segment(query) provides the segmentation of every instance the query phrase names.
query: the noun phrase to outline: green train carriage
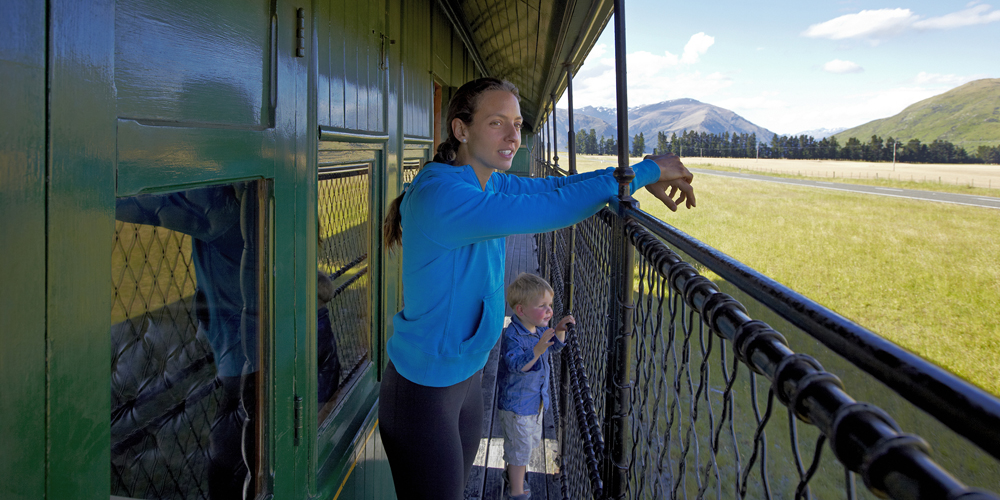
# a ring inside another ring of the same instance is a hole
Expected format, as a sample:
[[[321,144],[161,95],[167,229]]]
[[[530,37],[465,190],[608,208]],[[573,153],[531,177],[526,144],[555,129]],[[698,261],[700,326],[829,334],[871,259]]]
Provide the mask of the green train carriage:
[[[378,224],[388,204],[426,161],[442,136],[444,107],[456,86],[483,74],[507,78],[520,87],[525,129],[512,173],[524,175],[565,175],[554,159],[553,107],[609,20],[613,2],[364,1],[88,1],[6,3],[0,26],[0,117],[0,247],[3,282],[0,297],[0,490],[4,499],[175,498],[391,498],[395,495],[377,430],[378,386],[393,314],[401,307],[399,255],[384,251]],[[768,479],[784,494],[810,485],[797,444],[838,432],[842,443],[858,443],[858,457],[814,449],[814,491],[870,499],[854,477],[906,499],[946,491],[955,498],[996,498],[965,486],[998,490],[1000,401],[628,205],[627,201],[575,227],[536,236],[541,272],[553,281],[559,308],[572,309],[581,325],[556,377],[561,487],[563,497],[659,497],[660,482],[677,473],[672,492],[750,489],[749,497],[769,492]],[[708,365],[700,352],[705,382],[683,381],[684,366],[645,358],[646,349],[696,325],[701,339],[757,352],[729,364]],[[650,463],[644,457],[670,450],[674,423],[657,420],[659,401],[697,400],[700,393],[709,421],[690,411],[686,431],[711,456],[710,463]],[[793,411],[777,411],[764,438],[755,391],[768,392],[767,377]],[[723,278],[710,282],[684,268],[668,283],[665,263],[681,259],[664,241]],[[873,401],[907,426],[897,429],[879,409],[853,404],[834,382],[839,376],[853,396]],[[930,457],[905,431],[917,431],[939,451]],[[737,361],[762,376],[736,380]],[[728,423],[731,443],[718,448],[719,428]],[[768,453],[752,469],[762,436]]]
[[[284,1],[63,1],[6,3],[0,54],[4,122],[0,158],[0,247],[4,256],[0,327],[3,334],[0,401],[0,479],[4,499],[210,498],[231,487],[214,484],[215,448],[235,450],[253,472],[241,487],[256,498],[394,498],[377,431],[378,384],[393,315],[400,307],[400,259],[382,248],[379,224],[388,201],[434,152],[450,92],[466,81],[485,74],[508,78],[521,88],[527,146],[566,85],[563,63],[580,65],[610,16],[610,2],[532,3],[420,1]],[[527,174],[527,149],[521,148],[516,168]],[[236,423],[219,423],[226,410]]]

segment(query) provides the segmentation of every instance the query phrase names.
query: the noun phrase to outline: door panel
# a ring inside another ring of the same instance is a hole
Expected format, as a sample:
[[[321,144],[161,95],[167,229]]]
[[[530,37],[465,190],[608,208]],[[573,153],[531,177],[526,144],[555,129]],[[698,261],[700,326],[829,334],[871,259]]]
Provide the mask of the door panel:
[[[118,93],[118,116],[136,120],[262,128],[269,122],[271,68],[270,49],[271,2],[267,0],[220,0],[209,2],[194,0],[124,0],[117,3],[115,29],[115,81]]]
[[[0,138],[0,235],[0,273],[5,284],[0,289],[0,331],[3,335],[3,348],[0,353],[0,409],[0,450],[18,450],[0,454],[0,477],[6,481],[3,487],[6,498],[17,500],[37,499],[44,495],[45,423],[45,249],[45,187],[46,19],[45,4],[41,2],[10,2],[0,19],[0,84],[8,98],[0,100]]]
[[[46,277],[46,285],[47,435],[46,499],[67,499],[106,498],[109,484],[109,402],[108,379],[109,352],[107,336],[111,303],[108,282],[110,271],[109,251],[113,229],[114,143],[114,1],[48,1],[49,39],[48,69],[49,93],[47,228]]]

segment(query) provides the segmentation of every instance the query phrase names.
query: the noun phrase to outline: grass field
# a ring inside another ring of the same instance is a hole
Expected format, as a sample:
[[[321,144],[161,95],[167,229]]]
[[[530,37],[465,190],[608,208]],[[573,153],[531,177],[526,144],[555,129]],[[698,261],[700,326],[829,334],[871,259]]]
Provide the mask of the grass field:
[[[990,187],[983,187],[973,181],[969,184],[953,183],[948,183],[925,179],[902,176],[895,177],[883,175],[864,174],[846,171],[846,176],[841,177],[819,176],[808,173],[797,173],[749,169],[716,165],[690,164],[695,167],[713,170],[733,172],[749,172],[756,175],[801,179],[814,179],[818,177],[839,183],[886,187],[951,193],[980,196],[1000,197],[1000,182],[993,184],[989,179],[985,185]]]
[[[1000,315],[1000,210],[831,191],[702,175],[695,180],[699,208],[671,213],[644,190],[637,193],[643,209],[774,279],[995,394],[1000,394]],[[597,159],[582,157],[577,160],[580,172],[608,165]]]
[[[706,168],[740,171],[766,175],[777,175],[789,177],[818,178],[847,182],[856,182],[875,185],[992,196],[1000,196],[1000,165],[980,164],[942,164],[871,162],[840,160],[801,160],[736,158],[683,157],[685,164]],[[602,162],[608,166],[615,166],[618,162],[613,156],[587,156],[585,162]]]

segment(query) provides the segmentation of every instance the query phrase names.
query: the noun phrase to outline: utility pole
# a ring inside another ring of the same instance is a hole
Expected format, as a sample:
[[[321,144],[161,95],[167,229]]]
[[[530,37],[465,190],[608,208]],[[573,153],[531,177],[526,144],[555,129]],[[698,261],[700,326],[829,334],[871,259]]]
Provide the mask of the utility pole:
[[[896,147],[898,143],[898,140],[894,139],[893,142],[893,164],[892,168],[893,172],[895,170],[896,156]]]

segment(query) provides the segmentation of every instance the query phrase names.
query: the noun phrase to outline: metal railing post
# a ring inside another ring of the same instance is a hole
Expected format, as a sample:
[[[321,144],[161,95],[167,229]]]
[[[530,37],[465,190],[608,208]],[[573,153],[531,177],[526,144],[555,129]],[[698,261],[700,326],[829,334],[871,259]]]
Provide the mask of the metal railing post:
[[[551,163],[551,140],[550,142],[551,132],[547,126],[543,126],[542,129],[543,135],[545,139],[545,157],[546,163]],[[555,118],[553,108],[553,119]]]
[[[625,498],[628,481],[628,414],[631,395],[631,381],[629,377],[632,354],[634,255],[634,251],[626,235],[623,216],[628,208],[638,209],[638,205],[630,193],[629,185],[635,176],[629,164],[628,150],[627,93],[624,0],[614,0],[614,12],[618,142],[618,165],[614,174],[619,183],[619,212],[613,225],[612,240],[612,284],[613,292],[610,305],[611,317],[608,341],[608,352],[604,425],[604,433],[607,444],[604,467],[606,490],[610,499]]]
[[[570,64],[566,64],[567,80],[568,114],[568,153],[569,157],[570,173],[576,173],[576,155],[575,128],[573,104],[572,77],[572,69]]]
[[[577,225],[575,224],[570,227],[569,243],[570,247],[568,254],[566,266],[567,274],[565,281],[564,302],[567,314],[571,314],[573,310],[573,295],[575,286],[574,271],[574,266],[576,258],[576,239]],[[566,64],[567,87],[567,91],[569,111],[568,120],[570,130],[573,130],[573,116],[572,112],[573,104],[573,88],[572,83],[573,75],[571,65]],[[569,157],[569,174],[574,175],[578,173],[576,164],[575,149],[570,148]]]
[[[558,168],[558,141],[557,118],[556,114],[557,112],[556,103],[554,94],[551,94],[551,99],[553,108],[552,129],[552,144],[554,156],[553,157],[553,165]]]

